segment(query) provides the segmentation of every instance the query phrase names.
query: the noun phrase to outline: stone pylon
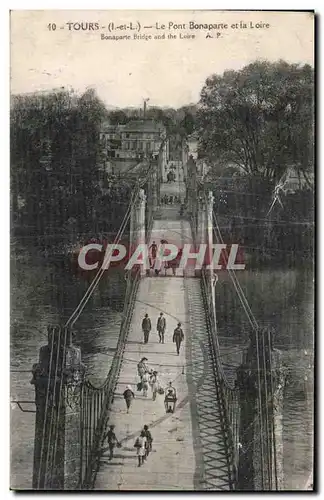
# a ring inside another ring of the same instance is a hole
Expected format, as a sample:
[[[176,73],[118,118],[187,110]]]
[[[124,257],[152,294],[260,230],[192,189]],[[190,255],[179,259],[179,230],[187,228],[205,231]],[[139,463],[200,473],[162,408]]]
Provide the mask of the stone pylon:
[[[31,382],[35,387],[36,419],[35,424],[33,483],[33,489],[64,490],[72,490],[78,488],[80,477],[81,451],[80,446],[81,438],[80,434],[81,418],[80,397],[85,368],[81,361],[81,354],[80,349],[72,345],[71,333],[67,328],[57,327],[48,327],[48,344],[40,348],[38,363],[34,364],[32,369],[33,377]]]
[[[138,196],[133,205],[131,209],[130,226],[130,248],[129,257],[134,254],[134,252],[139,245],[143,245],[143,249],[146,242],[145,218],[146,216],[146,196],[143,189],[140,189]],[[141,277],[147,273],[144,265],[140,266]],[[143,259],[147,259],[147,255],[143,255]]]
[[[283,441],[282,428],[283,406],[283,393],[285,381],[285,374],[281,358],[281,352],[273,348],[271,332],[267,329],[259,329],[251,333],[249,346],[245,354],[243,363],[238,370],[238,384],[240,392],[240,453],[237,490],[259,491],[280,490],[283,486]]]

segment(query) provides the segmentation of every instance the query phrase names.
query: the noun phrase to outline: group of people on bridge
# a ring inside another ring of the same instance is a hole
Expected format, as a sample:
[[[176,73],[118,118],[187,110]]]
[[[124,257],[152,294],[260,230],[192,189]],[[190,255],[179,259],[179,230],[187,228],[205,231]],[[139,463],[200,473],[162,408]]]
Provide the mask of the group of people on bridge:
[[[180,247],[175,258],[169,261],[158,262],[157,258],[157,254],[158,246],[154,240],[149,248],[149,257],[150,267],[158,277],[163,267],[166,275],[168,269],[172,269],[173,276],[176,276],[176,270],[179,266],[182,256],[183,251]],[[168,244],[168,240],[162,239],[160,242],[161,245]],[[167,256],[167,250],[165,254]]]
[[[165,395],[165,406],[166,412],[174,412],[176,400],[176,391],[171,382],[168,385],[164,390],[161,384],[158,371],[150,368],[147,363],[148,359],[144,356],[137,365],[137,370],[140,380],[137,385],[137,390],[141,392],[142,390],[145,398],[147,397],[149,388],[151,387],[152,395],[152,400],[155,401],[158,394]],[[157,330],[160,343],[164,344],[165,340],[166,324],[166,320],[162,311],[157,321]],[[181,344],[184,339],[184,333],[179,322],[173,333],[173,341],[176,345],[177,356],[178,354],[179,356]],[[142,322],[142,328],[144,336],[144,344],[148,343],[151,330],[151,321],[147,313]],[[128,414],[133,399],[135,398],[135,394],[131,387],[127,386],[123,395],[125,400]]]
[[[184,339],[184,334],[181,323],[179,322],[173,333],[173,337],[172,341],[176,344],[177,355],[179,355],[180,351],[181,344]],[[159,343],[164,343],[165,338],[166,324],[166,320],[164,316],[163,311],[158,318],[156,327],[159,339]],[[143,343],[147,344],[149,340],[150,333],[152,329],[152,324],[150,319],[147,313],[146,314],[142,321],[142,329],[144,337]]]
[[[166,413],[174,413],[177,398],[176,395],[176,390],[173,386],[171,380],[164,390],[162,386],[159,377],[158,372],[149,368],[147,364],[148,360],[145,356],[140,361],[137,366],[138,374],[140,378],[140,382],[136,385],[138,390],[143,392],[144,397],[147,397],[149,386],[151,386],[152,394],[152,400],[155,401],[158,394],[165,395],[164,401]]]
[[[138,467],[144,464],[144,461],[148,458],[149,454],[152,450],[153,437],[149,430],[148,425],[144,425],[143,429],[140,432],[136,439],[134,444],[134,448],[136,448],[136,452],[138,459]],[[109,451],[109,460],[113,460],[115,447],[121,448],[121,444],[116,435],[114,425],[110,425],[109,430],[105,433],[104,437],[104,441],[107,440]]]
[[[161,204],[164,205],[182,204],[181,198],[180,196],[172,195],[168,195],[166,194],[161,196]]]

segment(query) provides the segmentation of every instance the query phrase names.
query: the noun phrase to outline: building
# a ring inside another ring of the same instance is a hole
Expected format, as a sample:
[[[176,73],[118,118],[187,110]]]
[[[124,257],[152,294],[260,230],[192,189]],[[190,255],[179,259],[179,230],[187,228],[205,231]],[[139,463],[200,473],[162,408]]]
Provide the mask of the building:
[[[169,147],[167,138],[166,129],[163,124],[150,120],[133,120],[125,125],[112,125],[109,123],[103,123],[100,137],[104,152],[108,161],[112,162],[117,165],[124,163],[132,165],[134,162],[138,162],[145,158],[159,159],[162,163],[162,169],[168,160],[169,154]]]

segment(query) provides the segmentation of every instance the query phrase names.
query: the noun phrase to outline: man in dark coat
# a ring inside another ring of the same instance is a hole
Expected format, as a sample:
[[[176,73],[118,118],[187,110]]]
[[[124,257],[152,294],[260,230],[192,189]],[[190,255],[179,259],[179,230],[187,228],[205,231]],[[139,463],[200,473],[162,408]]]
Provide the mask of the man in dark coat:
[[[155,263],[157,252],[157,246],[154,240],[153,242],[149,249],[150,255],[149,259],[150,261],[150,267],[153,268]]]
[[[149,338],[149,334],[151,330],[151,321],[147,314],[145,314],[145,316],[142,322],[142,328],[144,335],[144,343],[148,343]]]
[[[181,323],[178,323],[177,327],[174,331],[173,338],[173,342],[176,343],[177,354],[179,355],[179,354],[181,343],[184,339],[184,335],[183,331],[181,327]]]
[[[114,449],[117,444],[120,446],[120,444],[118,440],[114,431],[115,426],[114,425],[110,425],[109,427],[109,431],[104,435],[104,439],[107,439],[108,443],[109,451],[110,452],[109,456],[109,460],[111,460],[113,459]]]
[[[127,385],[125,390],[123,394],[123,396],[125,400],[127,409],[127,413],[129,413],[129,409],[131,405],[132,401],[135,397],[134,391],[133,391],[131,386]]]
[[[146,439],[147,438],[145,459],[147,458],[149,454],[152,450],[152,445],[153,439],[151,433],[148,428],[148,425],[144,425],[143,431],[144,431]]]
[[[157,322],[157,330],[159,337],[159,343],[164,343],[164,336],[166,328],[166,320],[162,312],[161,312]]]

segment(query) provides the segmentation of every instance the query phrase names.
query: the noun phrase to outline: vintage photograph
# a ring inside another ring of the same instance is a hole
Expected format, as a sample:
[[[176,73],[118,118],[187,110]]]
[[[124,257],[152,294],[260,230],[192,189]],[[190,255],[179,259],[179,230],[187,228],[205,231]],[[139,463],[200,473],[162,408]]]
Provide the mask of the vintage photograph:
[[[10,486],[12,490],[54,490],[206,492],[211,491],[314,491],[317,482],[314,461],[315,368],[314,364],[315,166],[314,73],[315,15],[313,11],[121,10],[12,10],[10,18],[10,190],[11,233],[10,246]]]

